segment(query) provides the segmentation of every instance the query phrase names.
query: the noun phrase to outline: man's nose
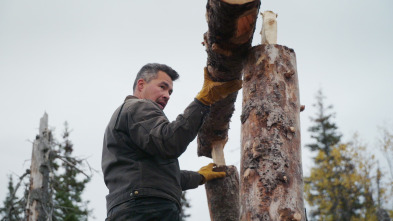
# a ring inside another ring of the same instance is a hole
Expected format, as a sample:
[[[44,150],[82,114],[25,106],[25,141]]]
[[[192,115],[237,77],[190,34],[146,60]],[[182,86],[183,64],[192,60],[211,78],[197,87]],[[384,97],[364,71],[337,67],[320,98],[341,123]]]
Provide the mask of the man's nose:
[[[165,98],[167,102],[168,101],[170,97],[170,95],[169,91],[165,91],[163,96],[164,100]]]

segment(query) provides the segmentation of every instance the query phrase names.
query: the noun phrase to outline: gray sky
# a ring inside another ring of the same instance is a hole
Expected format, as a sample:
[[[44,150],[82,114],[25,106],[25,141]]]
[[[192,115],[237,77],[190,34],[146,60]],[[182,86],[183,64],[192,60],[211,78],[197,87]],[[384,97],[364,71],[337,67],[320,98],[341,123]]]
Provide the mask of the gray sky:
[[[120,1],[84,0],[54,1],[0,0],[0,99],[1,103],[0,126],[0,202],[4,200],[7,190],[7,174],[21,174],[30,164],[32,141],[38,132],[38,123],[45,111],[49,114],[49,123],[59,135],[63,128],[63,123],[67,120],[72,131],[71,138],[74,144],[75,155],[86,157],[93,168],[100,170],[101,147],[104,130],[112,113],[130,92],[136,72],[147,62],[167,63],[182,75],[174,85],[174,92],[165,111],[169,119],[174,120],[192,100],[202,87],[203,68],[206,63],[206,52],[201,44],[203,33],[207,31],[205,16],[206,1],[193,0],[143,1]],[[393,104],[392,100],[393,64],[393,2],[389,0],[337,0],[327,1],[305,0],[262,0],[261,11],[272,10],[278,14],[278,43],[294,49],[296,53],[301,102],[307,109],[301,113],[302,145],[311,141],[307,129],[310,125],[309,117],[316,111],[312,108],[316,91],[321,87],[337,114],[336,121],[345,139],[349,139],[356,131],[371,148],[376,148],[377,126],[382,125],[392,126]],[[236,105],[237,109],[232,119],[229,141],[225,149],[227,163],[240,167],[240,117],[242,96],[240,92]],[[97,221],[105,218],[105,197],[107,191],[100,173],[95,174],[84,195],[89,200]],[[204,186],[187,192],[192,206],[188,211],[193,216],[188,220],[209,220]],[[212,160],[205,158],[197,158],[195,141],[180,158],[181,169],[197,170]],[[310,154],[303,149],[303,173],[308,174],[311,163]],[[259,16],[253,45],[260,43],[261,18]]]

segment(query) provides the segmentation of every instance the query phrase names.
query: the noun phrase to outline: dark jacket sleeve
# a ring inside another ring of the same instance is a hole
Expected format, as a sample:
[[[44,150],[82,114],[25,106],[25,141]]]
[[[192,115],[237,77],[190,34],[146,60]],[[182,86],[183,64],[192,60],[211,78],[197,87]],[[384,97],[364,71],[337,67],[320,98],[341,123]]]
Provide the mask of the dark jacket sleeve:
[[[179,115],[175,121],[169,122],[165,115],[158,105],[151,101],[147,100],[137,100],[135,104],[129,106],[127,111],[129,120],[129,133],[135,144],[145,152],[151,155],[156,155],[165,158],[170,159],[179,157],[186,149],[188,145],[196,136],[200,127],[201,127],[205,114],[209,111],[209,107],[204,105],[195,99],[185,110],[183,114]]]
[[[203,178],[202,179],[202,175],[197,172],[182,170],[181,173],[181,187],[183,192],[185,190],[197,188],[202,182]]]

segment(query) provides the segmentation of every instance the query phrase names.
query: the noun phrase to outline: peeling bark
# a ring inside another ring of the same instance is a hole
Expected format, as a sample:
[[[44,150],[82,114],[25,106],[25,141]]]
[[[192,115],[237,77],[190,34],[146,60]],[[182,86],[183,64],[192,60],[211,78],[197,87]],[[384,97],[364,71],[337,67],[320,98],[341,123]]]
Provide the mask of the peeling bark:
[[[239,176],[236,167],[232,166],[226,167],[219,167],[217,171],[226,171],[227,175],[225,178],[212,180],[206,183],[205,185],[208,202],[209,209],[211,221],[238,221],[239,219],[240,206],[239,201]]]
[[[299,102],[299,94],[295,52],[287,47],[278,45],[260,45],[251,50],[243,70],[244,77],[243,88],[243,108],[241,117],[242,127],[242,144],[240,179],[241,186],[240,192],[242,208],[240,214],[240,220],[305,220],[303,197],[303,186],[300,139],[300,114],[301,106]]]

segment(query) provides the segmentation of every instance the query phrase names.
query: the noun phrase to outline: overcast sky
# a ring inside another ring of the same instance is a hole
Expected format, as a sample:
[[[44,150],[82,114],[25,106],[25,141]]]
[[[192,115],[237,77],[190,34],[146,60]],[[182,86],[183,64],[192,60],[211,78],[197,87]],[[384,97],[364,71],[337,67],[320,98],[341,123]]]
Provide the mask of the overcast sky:
[[[201,0],[133,1],[72,0],[64,1],[0,0],[0,162],[0,203],[4,200],[7,190],[8,174],[21,174],[30,164],[32,141],[38,132],[39,120],[46,111],[49,116],[49,123],[57,135],[61,133],[65,120],[73,131],[71,135],[76,155],[87,158],[92,167],[100,171],[100,166],[103,133],[112,113],[122,102],[126,95],[132,94],[132,85],[137,71],[146,63],[155,62],[168,64],[180,73],[180,79],[174,83],[174,92],[165,112],[170,120],[174,120],[192,100],[202,87],[203,71],[207,56],[201,43],[208,28],[205,18],[206,2]],[[349,139],[355,132],[377,152],[377,127],[381,125],[391,126],[393,118],[393,54],[393,0],[335,0],[327,1],[305,0],[262,0],[261,11],[272,10],[278,14],[278,43],[294,49],[296,53],[301,102],[307,109],[301,113],[302,145],[311,141],[307,129],[310,125],[309,117],[316,111],[312,107],[317,90],[322,87],[329,104],[333,104],[337,114],[335,120],[345,139]],[[105,220],[105,196],[107,192],[101,172],[96,174],[88,185],[84,195],[94,213],[96,220]],[[240,167],[240,120],[242,96],[240,92],[236,105],[236,111],[232,120],[229,141],[225,147],[226,162]],[[187,193],[192,207],[186,212],[191,213],[190,221],[209,220],[204,186],[200,187]],[[212,160],[203,157],[198,159],[195,140],[180,158],[181,169],[197,170]],[[308,174],[312,162],[309,152],[303,149],[303,173]],[[259,16],[253,46],[260,43],[261,17]]]

